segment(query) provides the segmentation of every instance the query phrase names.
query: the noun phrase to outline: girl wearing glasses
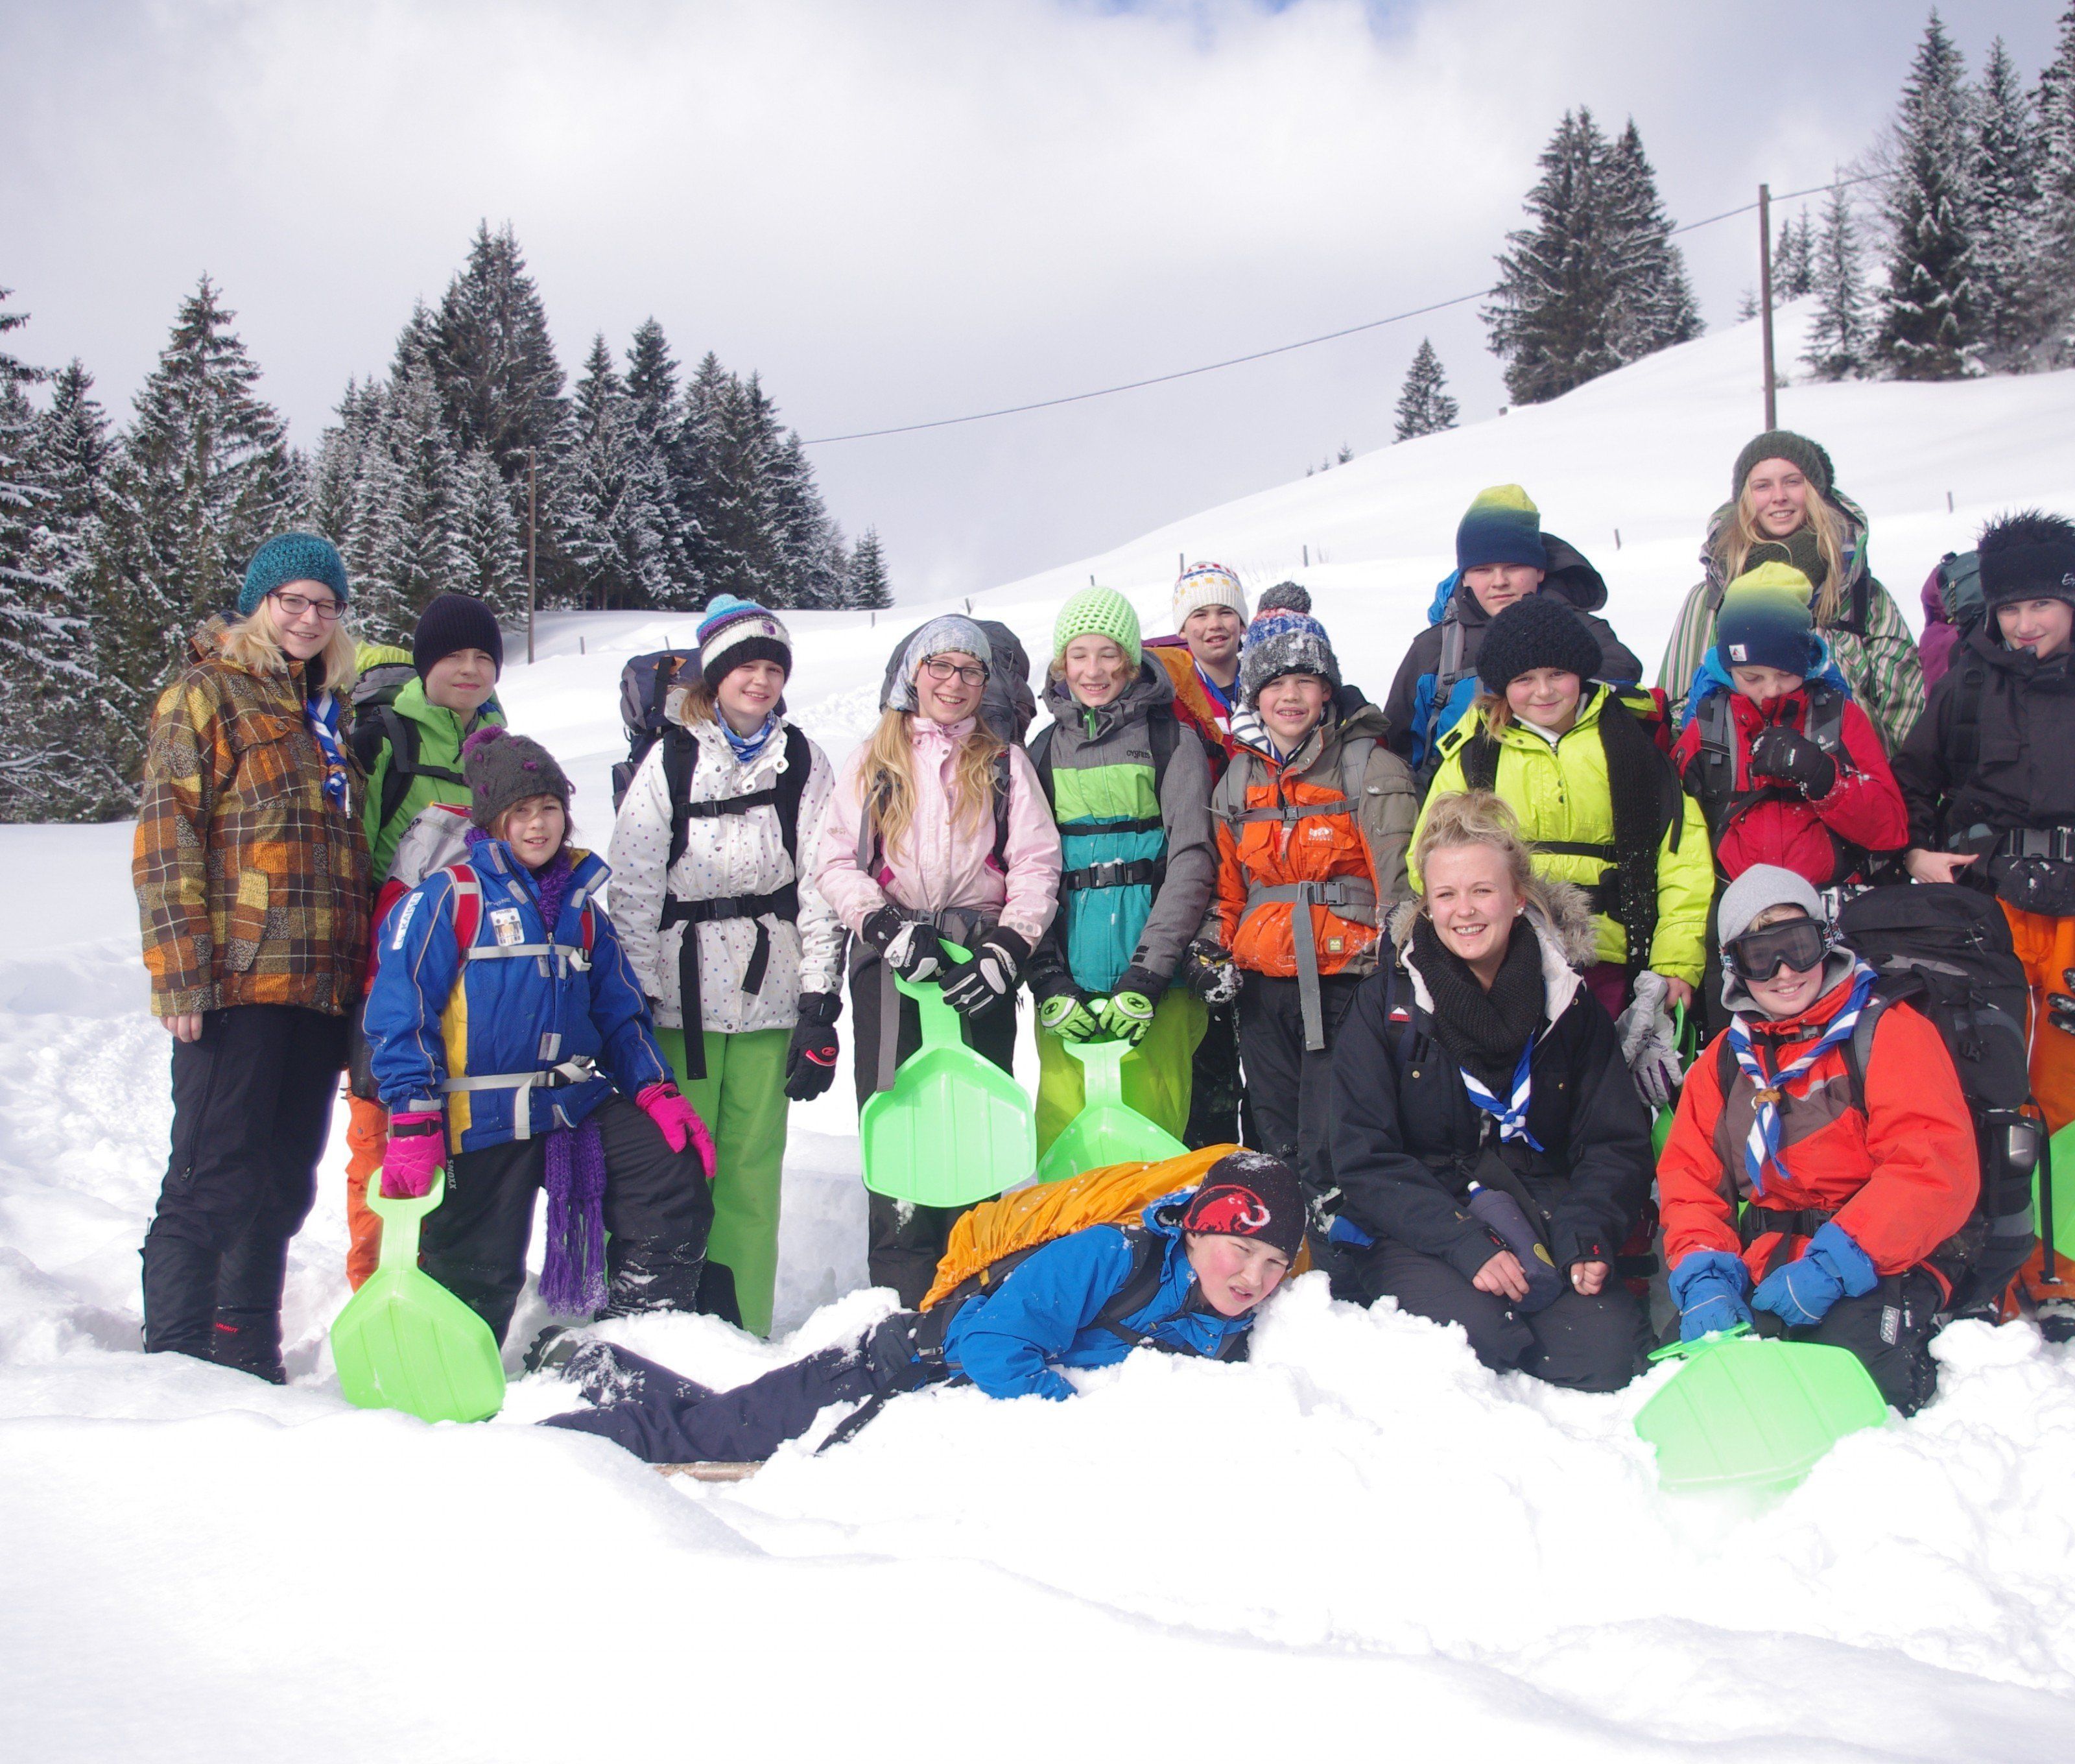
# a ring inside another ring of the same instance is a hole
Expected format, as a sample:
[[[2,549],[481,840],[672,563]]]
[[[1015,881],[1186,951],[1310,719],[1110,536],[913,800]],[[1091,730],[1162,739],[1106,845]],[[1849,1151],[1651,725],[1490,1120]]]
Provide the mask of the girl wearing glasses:
[[[143,1252],[145,1348],[226,1363],[275,1383],[284,1382],[280,1323],[288,1244],[309,1211],[367,954],[369,858],[358,799],[362,781],[342,722],[354,674],[354,644],[343,623],[349,586],[339,553],[320,536],[289,532],[263,545],[246,569],[235,620],[213,616],[195,634],[188,667],[160,696],[151,725],[133,865],[153,1011],[173,1037],[172,1158]]]
[[[1658,1168],[1666,1258],[1686,1340],[1740,1325],[1849,1349],[1862,1360],[1890,1404],[1911,1414],[1934,1393],[1937,1369],[1927,1349],[1935,1315],[1949,1302],[1953,1275],[1939,1252],[1969,1218],[1980,1186],[1976,1132],[1952,1061],[1936,1027],[1906,1002],[1884,1003],[1874,995],[1875,971],[1838,941],[1813,884],[1794,871],[1763,863],[1748,869],[1723,894],[1719,919],[1730,1027],[1691,1066]],[[1870,1036],[1858,1033],[1864,1015],[1874,1017]]]
[[[1061,839],[1029,757],[993,736],[977,716],[992,656],[988,638],[972,619],[951,615],[930,620],[908,644],[888,707],[868,742],[845,763],[831,796],[815,882],[854,938],[850,964],[858,1100],[890,1086],[895,1067],[921,1045],[917,1007],[893,988],[893,976],[942,982],[944,998],[962,1013],[967,1043],[1008,1070],[1016,1037],[1013,992],[1055,912],[1061,867]],[[873,1283],[895,1288],[905,1306],[917,1306],[931,1282],[955,1211],[911,1205],[869,1195],[869,1269]],[[967,947],[971,959],[957,963],[943,948],[945,938]]]

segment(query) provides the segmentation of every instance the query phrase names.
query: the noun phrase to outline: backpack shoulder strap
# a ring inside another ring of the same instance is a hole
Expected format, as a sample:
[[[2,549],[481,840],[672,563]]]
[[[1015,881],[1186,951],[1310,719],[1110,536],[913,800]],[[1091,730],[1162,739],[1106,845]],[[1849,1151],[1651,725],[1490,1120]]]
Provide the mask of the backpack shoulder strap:
[[[482,911],[482,891],[479,880],[469,863],[463,863],[449,866],[444,873],[450,878],[454,890],[454,926],[459,959],[465,963],[468,959],[480,927]]]
[[[799,868],[797,847],[801,805],[812,764],[812,752],[808,738],[798,727],[789,724],[785,732],[785,768],[778,779],[775,803],[784,848],[797,877]]]
[[[1362,735],[1343,741],[1340,759],[1340,768],[1342,795],[1349,805],[1351,812],[1357,812],[1363,797],[1367,767],[1378,743],[1373,736]]]
[[[1890,994],[1877,985],[1862,1008],[1852,1033],[1840,1049],[1849,1085],[1848,1095],[1853,1108],[1863,1115],[1866,1108],[1865,1081],[1874,1032],[1887,1008],[1899,995]]]
[[[391,749],[388,767],[383,778],[380,804],[380,823],[385,829],[399,811],[417,769],[418,745],[416,725],[402,716],[391,703],[375,706],[373,719]]]
[[[1829,681],[1812,681],[1808,689],[1809,709],[1804,732],[1827,753],[1834,756],[1843,752],[1842,729],[1847,696]]]
[[[1156,708],[1148,718],[1148,735],[1153,760],[1153,791],[1157,804],[1163,784],[1166,772],[1181,736],[1181,723],[1171,706]]]
[[[1463,653],[1464,647],[1464,628],[1452,595],[1442,621],[1441,644],[1435,675],[1435,702],[1437,710],[1464,675]]]
[[[1055,722],[1049,724],[1034,739],[1030,752],[1031,759],[1048,803],[1056,807],[1054,782],[1052,755],[1053,739],[1058,726]]]
[[[1717,1081],[1721,1098],[1725,1104],[1738,1075],[1738,1069],[1728,1034],[1717,1036],[1716,1050]]]
[[[1465,788],[1489,791],[1495,788],[1501,749],[1499,740],[1488,730],[1481,729],[1464,740],[1460,750]]]
[[[663,773],[671,810],[670,842],[665,866],[666,874],[684,855],[689,837],[689,793],[698,760],[698,743],[689,730],[674,725],[664,733]]]
[[[1981,705],[1986,682],[1986,669],[1977,657],[1967,657],[1960,680],[1949,746],[1957,782],[1969,779],[1979,760]]]
[[[1007,867],[1006,849],[1009,834],[1011,793],[1013,787],[1013,771],[1007,747],[996,756],[991,767],[992,787],[995,834],[993,855],[997,866],[1005,872]]]
[[[1090,1327],[1106,1329],[1134,1347],[1144,1344],[1151,1339],[1123,1320],[1149,1304],[1158,1294],[1164,1271],[1158,1240],[1141,1225],[1119,1227],[1131,1248],[1133,1259],[1124,1280],[1091,1321]]]

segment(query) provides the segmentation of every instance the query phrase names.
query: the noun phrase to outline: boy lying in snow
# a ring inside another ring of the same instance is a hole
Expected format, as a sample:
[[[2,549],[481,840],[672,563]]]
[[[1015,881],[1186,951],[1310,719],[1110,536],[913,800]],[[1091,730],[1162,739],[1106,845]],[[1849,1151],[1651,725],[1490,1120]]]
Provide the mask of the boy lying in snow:
[[[1253,1315],[1284,1277],[1303,1239],[1305,1210],[1294,1172],[1278,1158],[1236,1150],[1212,1165],[1197,1188],[1171,1194],[1145,1207],[1139,1226],[1093,1225],[1041,1245],[996,1282],[968,1282],[928,1311],[899,1311],[850,1347],[826,1349],[728,1391],[715,1393],[611,1344],[564,1334],[540,1354],[537,1368],[577,1381],[594,1408],[551,1418],[543,1424],[600,1434],[651,1463],[761,1460],[809,1429],[822,1408],[841,1402],[866,1405],[844,1424],[845,1438],[892,1397],[934,1383],[963,1379],[993,1397],[1068,1398],[1074,1389],[1057,1368],[1111,1365],[1137,1347],[1225,1360],[1243,1357]]]

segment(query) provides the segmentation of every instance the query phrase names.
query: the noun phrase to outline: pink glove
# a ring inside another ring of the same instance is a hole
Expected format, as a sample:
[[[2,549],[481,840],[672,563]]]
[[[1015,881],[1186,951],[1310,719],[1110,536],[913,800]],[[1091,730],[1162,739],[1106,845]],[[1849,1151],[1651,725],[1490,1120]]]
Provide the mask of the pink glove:
[[[713,1181],[715,1168],[715,1151],[706,1126],[673,1084],[661,1081],[647,1087],[636,1096],[636,1104],[653,1120],[673,1152],[682,1153],[689,1144],[697,1149],[706,1180]]]
[[[381,1193],[385,1199],[421,1198],[429,1192],[435,1174],[445,1160],[446,1148],[442,1113],[436,1110],[401,1113],[392,1117],[382,1171]],[[432,1131],[400,1136],[398,1130],[429,1123]]]

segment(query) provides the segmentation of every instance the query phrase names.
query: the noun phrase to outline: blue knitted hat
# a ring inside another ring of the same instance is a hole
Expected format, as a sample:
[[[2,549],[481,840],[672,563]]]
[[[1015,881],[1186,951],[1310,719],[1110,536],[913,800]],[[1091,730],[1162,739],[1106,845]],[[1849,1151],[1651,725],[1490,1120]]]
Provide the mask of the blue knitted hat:
[[[1493,486],[1479,492],[1460,522],[1456,540],[1457,567],[1461,571],[1499,564],[1519,565],[1545,570],[1547,560],[1537,507],[1518,484]]]
[[[1813,591],[1807,577],[1787,565],[1767,561],[1729,582],[1723,597],[1717,622],[1717,657],[1725,673],[1737,666],[1765,666],[1804,677],[1820,666],[1820,644],[1815,636],[1810,603]]]
[[[297,530],[275,535],[261,545],[249,563],[238,602],[238,614],[250,617],[263,598],[292,582],[307,580],[329,587],[342,607],[350,601],[346,569],[337,547],[321,536]]]

